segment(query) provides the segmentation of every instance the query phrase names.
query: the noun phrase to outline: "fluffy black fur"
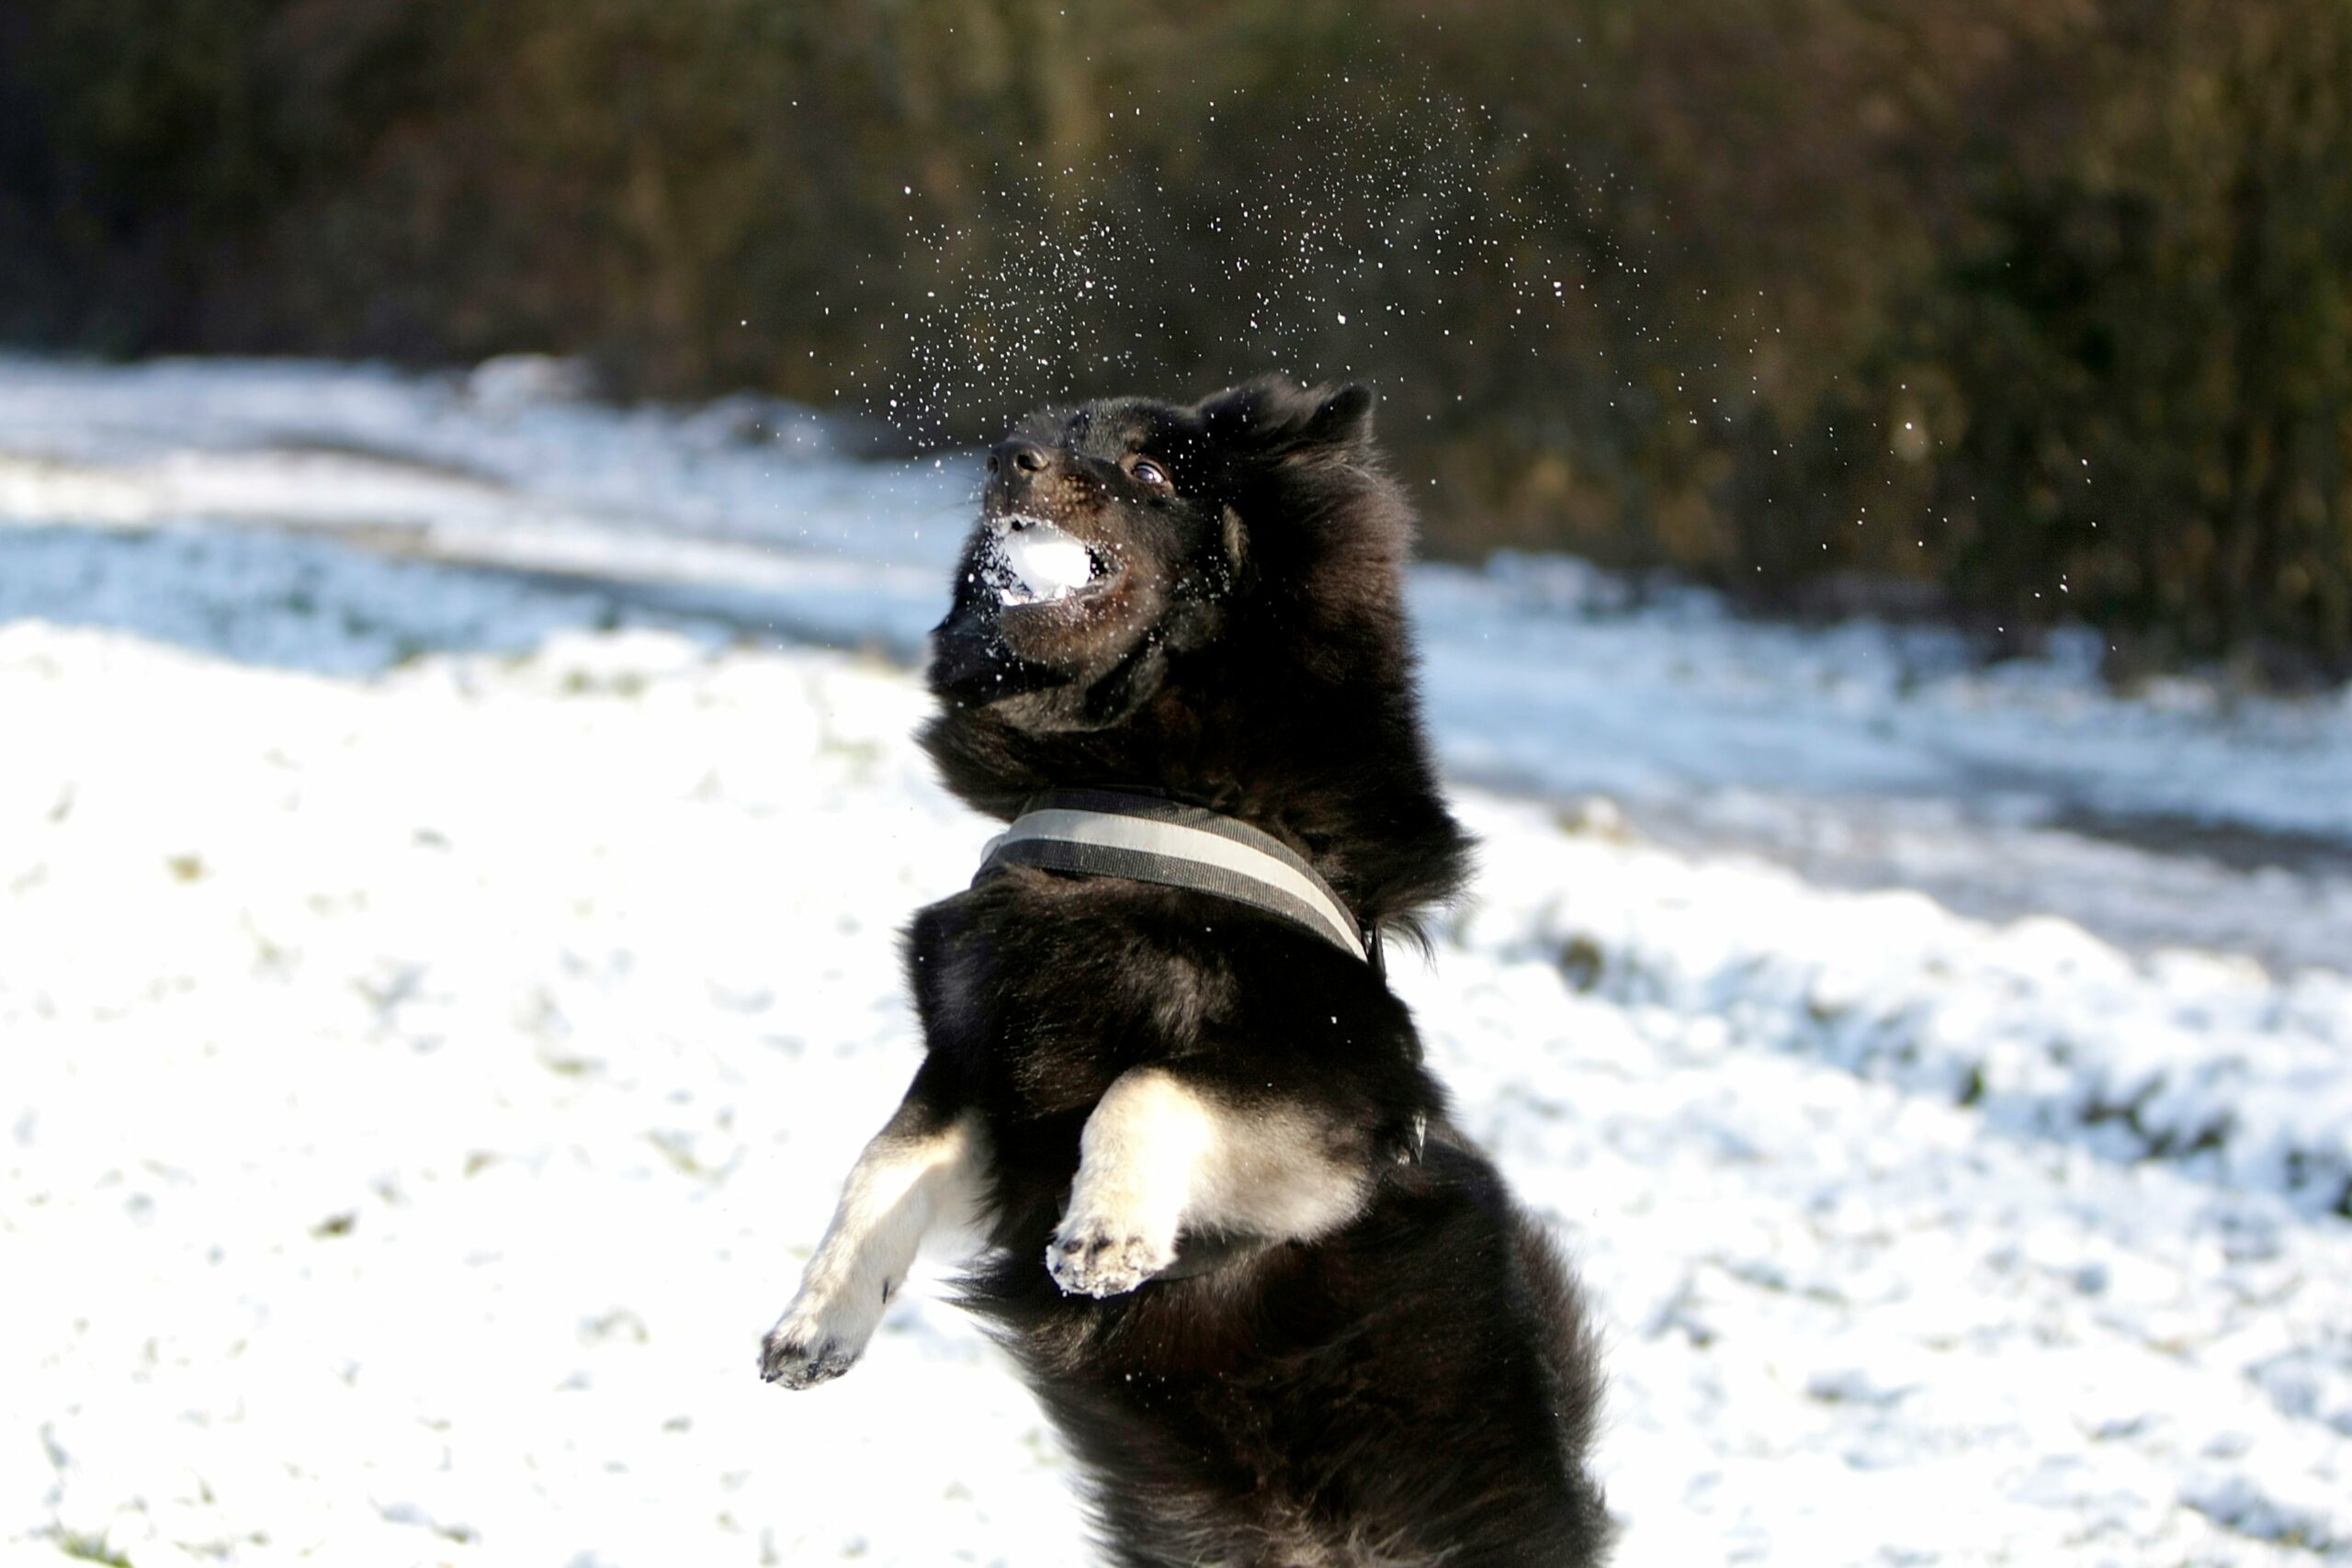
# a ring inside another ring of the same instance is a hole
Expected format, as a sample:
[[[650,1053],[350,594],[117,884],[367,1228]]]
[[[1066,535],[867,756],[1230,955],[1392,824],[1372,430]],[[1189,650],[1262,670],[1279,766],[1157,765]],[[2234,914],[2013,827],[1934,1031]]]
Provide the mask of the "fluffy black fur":
[[[993,1152],[993,1246],[965,1297],[1007,1343],[1085,1470],[1110,1556],[1127,1565],[1560,1565],[1598,1562],[1609,1533],[1600,1495],[1583,1465],[1599,1400],[1597,1363],[1569,1275],[1485,1158],[1452,1123],[1408,1014],[1375,969],[1285,921],[1201,893],[1019,868],[921,912],[910,938],[910,969],[930,1048],[909,1111],[940,1119],[980,1107]],[[941,707],[922,740],[958,795],[1002,818],[1052,786],[1145,787],[1228,814],[1275,836],[1309,860],[1368,928],[1398,932],[1465,881],[1468,842],[1442,800],[1419,718],[1400,587],[1413,531],[1409,506],[1373,448],[1367,389],[1308,390],[1269,380],[1183,406],[1119,400],[1035,421],[993,452],[983,509],[929,673]],[[1325,1153],[1367,1184],[1359,1217],[1316,1240],[1188,1235],[1178,1267],[1124,1295],[1065,1295],[1042,1262],[1069,1193],[1084,1120],[1116,1077],[1146,1065],[1165,1067],[1235,1111],[1315,1128]],[[1055,604],[1004,606],[989,580],[991,521],[1043,517],[1087,543],[1102,572],[1086,594]]]

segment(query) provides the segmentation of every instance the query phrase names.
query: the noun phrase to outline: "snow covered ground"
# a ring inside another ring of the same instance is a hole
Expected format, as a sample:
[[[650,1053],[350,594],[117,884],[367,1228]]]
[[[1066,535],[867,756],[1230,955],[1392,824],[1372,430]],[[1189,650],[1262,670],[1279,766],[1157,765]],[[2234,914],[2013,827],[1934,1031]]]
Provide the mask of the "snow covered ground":
[[[1082,1563],[1062,1461],[1023,1392],[954,1312],[915,1290],[851,1377],[797,1396],[761,1386],[752,1360],[855,1151],[903,1088],[919,1049],[898,987],[893,933],[910,908],[963,883],[988,829],[935,788],[907,738],[923,705],[905,665],[940,604],[969,477],[850,462],[824,421],[761,402],[621,412],[566,400],[529,365],[442,379],[336,367],[188,364],[108,370],[0,360],[0,1562]],[[1397,965],[1466,1121],[1570,1240],[1608,1333],[1613,1396],[1602,1458],[1628,1562],[2352,1562],[2352,700],[2239,703],[2188,682],[2119,700],[2086,679],[2083,652],[1981,672],[1933,634],[1754,627],[1692,593],[1641,604],[1573,563],[1531,560],[1416,577],[1440,742],[1486,852],[1476,903],[1447,922],[1434,966]]]

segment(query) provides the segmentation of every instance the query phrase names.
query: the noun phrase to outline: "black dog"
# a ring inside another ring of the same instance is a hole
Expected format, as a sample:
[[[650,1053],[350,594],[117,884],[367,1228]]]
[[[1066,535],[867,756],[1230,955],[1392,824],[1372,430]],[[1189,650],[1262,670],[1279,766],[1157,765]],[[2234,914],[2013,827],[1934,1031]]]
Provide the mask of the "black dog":
[[[1449,1118],[1407,1011],[1382,978],[1378,942],[1465,880],[1468,842],[1441,799],[1419,715],[1400,591],[1411,512],[1370,445],[1371,394],[1259,382],[1186,407],[1117,400],[1035,424],[991,453],[984,504],[928,674],[942,708],[922,739],[953,790],[1008,821],[1105,820],[1050,808],[1076,787],[1121,823],[1189,824],[1240,847],[1231,886],[1148,852],[1125,872],[1001,851],[972,888],[918,915],[908,954],[929,1052],[901,1108],[859,1161],[799,1293],[764,1343],[763,1375],[797,1388],[840,1374],[860,1352],[928,1228],[970,1223],[989,1243],[964,1294],[1015,1357],[1084,1470],[1110,1555],[1121,1564],[1348,1568],[1593,1563],[1604,1553],[1609,1521],[1585,1465],[1600,1378],[1573,1285],[1551,1246]]]

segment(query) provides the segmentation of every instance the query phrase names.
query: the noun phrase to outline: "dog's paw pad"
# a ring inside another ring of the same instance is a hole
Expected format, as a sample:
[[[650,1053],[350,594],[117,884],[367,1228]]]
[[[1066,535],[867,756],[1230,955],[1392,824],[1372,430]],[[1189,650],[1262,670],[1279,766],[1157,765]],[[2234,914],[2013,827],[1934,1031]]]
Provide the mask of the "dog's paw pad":
[[[1065,1293],[1104,1297],[1128,1292],[1174,1260],[1173,1247],[1139,1235],[1120,1235],[1100,1230],[1087,1230],[1057,1236],[1048,1247],[1046,1262],[1049,1272]]]
[[[761,1364],[763,1380],[790,1389],[805,1389],[840,1376],[856,1362],[861,1348],[810,1333],[778,1327],[763,1340]]]

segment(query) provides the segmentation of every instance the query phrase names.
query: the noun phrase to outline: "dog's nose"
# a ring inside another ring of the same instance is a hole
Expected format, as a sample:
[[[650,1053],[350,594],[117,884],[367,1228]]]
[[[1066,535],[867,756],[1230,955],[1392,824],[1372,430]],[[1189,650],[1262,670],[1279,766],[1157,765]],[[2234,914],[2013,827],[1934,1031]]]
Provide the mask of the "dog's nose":
[[[1012,439],[1001,443],[990,450],[987,462],[988,472],[992,476],[1017,483],[1042,472],[1048,466],[1049,458],[1046,450],[1036,443],[1022,439]]]

